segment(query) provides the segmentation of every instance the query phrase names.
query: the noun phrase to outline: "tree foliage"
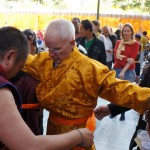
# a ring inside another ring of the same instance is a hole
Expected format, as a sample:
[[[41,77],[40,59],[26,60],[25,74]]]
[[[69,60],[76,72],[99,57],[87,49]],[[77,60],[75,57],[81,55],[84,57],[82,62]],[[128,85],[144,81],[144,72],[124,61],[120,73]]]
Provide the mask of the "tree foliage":
[[[44,0],[31,0],[34,2],[41,3],[39,4],[44,4]],[[5,1],[10,1],[19,2],[21,0],[7,0]]]
[[[62,8],[65,9],[67,7],[64,1],[65,0],[52,0],[53,4],[55,8],[62,9]]]
[[[44,0],[33,0],[33,2],[38,2],[36,3],[44,4]]]
[[[150,0],[111,0],[112,3],[114,7],[120,8],[124,10],[125,11],[132,9],[139,9],[145,12],[149,12],[150,10]],[[102,0],[105,2],[110,2],[110,0]]]
[[[53,4],[54,8],[56,8],[60,10],[63,9],[67,8],[67,6],[64,1],[65,0],[50,0]],[[46,0],[32,0],[30,1],[35,2],[39,4],[46,4]],[[12,1],[17,2],[18,2],[21,0],[4,0],[8,2],[14,2]],[[24,1],[26,0],[22,0],[22,2]]]
[[[144,6],[144,10],[147,12],[150,12],[150,0],[145,0]]]
[[[138,9],[143,12],[150,12],[150,0],[100,0],[104,2],[112,3],[115,8],[120,8],[125,11],[136,9]],[[48,0],[51,1],[52,3],[54,8],[56,8],[60,10],[62,9],[66,9],[67,7],[67,6],[64,0]],[[41,4],[46,4],[46,2],[47,0],[32,0],[30,1],[35,2]],[[4,0],[9,2],[13,1],[16,2],[24,1],[26,0]],[[86,0],[84,0],[84,3],[86,3]]]

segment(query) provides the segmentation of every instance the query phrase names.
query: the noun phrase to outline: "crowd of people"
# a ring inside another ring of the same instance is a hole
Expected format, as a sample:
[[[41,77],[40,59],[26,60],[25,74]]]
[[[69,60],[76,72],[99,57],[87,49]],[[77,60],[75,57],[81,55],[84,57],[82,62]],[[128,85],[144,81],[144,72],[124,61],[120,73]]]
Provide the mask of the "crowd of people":
[[[30,29],[26,29],[22,31],[14,27],[0,27],[0,34],[0,94],[1,98],[0,105],[0,109],[1,113],[0,120],[1,127],[0,132],[0,148],[5,149],[13,149],[17,150],[24,149],[32,149],[47,150],[45,149],[64,150],[68,149],[77,150],[94,150],[95,148],[93,141],[93,133],[96,127],[96,118],[100,120],[104,117],[109,115],[112,118],[121,113],[120,121],[125,121],[125,111],[133,109],[141,114],[136,131],[140,129],[146,130],[150,133],[149,125],[150,115],[146,115],[148,122],[142,123],[143,119],[144,113],[148,111],[150,107],[150,94],[149,75],[150,71],[149,58],[149,44],[146,30],[141,34],[135,33],[131,24],[127,23],[123,25],[121,23],[115,33],[110,26],[100,27],[100,23],[96,20],[91,21],[87,19],[82,21],[78,18],[74,18],[70,21],[65,19],[56,19],[51,21],[48,25],[44,34],[39,29],[37,33]],[[43,108],[50,112],[47,124],[47,135],[43,135]],[[95,109],[98,97],[100,97],[111,102],[111,103],[105,106],[101,106]],[[130,150],[137,144],[134,141],[137,132],[135,132],[130,145]],[[147,62],[145,67],[143,67],[144,62]]]

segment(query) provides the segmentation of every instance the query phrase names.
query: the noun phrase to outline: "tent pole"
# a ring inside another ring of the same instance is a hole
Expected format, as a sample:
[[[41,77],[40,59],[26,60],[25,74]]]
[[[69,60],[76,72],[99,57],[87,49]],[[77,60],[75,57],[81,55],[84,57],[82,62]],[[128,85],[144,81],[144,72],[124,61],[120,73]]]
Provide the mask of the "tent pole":
[[[99,14],[100,4],[100,0],[98,0],[97,5],[97,15],[96,19],[99,20]]]

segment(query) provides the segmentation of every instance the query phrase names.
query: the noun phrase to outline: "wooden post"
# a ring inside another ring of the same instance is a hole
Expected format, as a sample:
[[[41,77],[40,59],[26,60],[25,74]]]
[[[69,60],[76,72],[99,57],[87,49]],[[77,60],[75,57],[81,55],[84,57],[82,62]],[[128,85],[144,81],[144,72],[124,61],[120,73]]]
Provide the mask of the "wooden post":
[[[100,6],[100,0],[98,0],[97,5],[97,15],[96,19],[99,20],[99,14],[100,10],[99,12]]]

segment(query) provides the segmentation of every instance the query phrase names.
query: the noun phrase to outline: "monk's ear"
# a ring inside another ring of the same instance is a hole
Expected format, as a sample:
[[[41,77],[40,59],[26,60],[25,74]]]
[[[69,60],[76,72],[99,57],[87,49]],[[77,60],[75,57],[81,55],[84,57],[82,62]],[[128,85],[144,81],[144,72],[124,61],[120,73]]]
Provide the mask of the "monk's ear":
[[[72,40],[70,43],[71,49],[73,49],[76,44],[75,45],[75,40]]]
[[[75,46],[75,40],[73,40],[69,43],[73,46]]]
[[[9,51],[8,51],[4,57],[4,61],[6,65],[7,63],[7,65],[11,63],[11,64],[14,63],[15,59],[16,61],[16,56],[17,52],[15,50],[11,50]]]

